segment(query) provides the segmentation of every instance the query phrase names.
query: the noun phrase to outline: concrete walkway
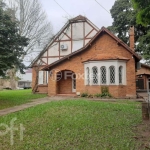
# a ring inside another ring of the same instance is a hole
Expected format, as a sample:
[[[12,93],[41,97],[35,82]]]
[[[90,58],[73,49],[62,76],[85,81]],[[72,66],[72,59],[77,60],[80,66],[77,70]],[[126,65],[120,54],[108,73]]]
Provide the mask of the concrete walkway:
[[[44,98],[40,98],[36,100],[34,100],[31,102],[24,104],[8,108],[1,110],[0,111],[0,116],[2,116],[12,113],[26,109],[37,105],[47,103],[53,101],[64,100],[68,98],[64,97],[46,97]]]

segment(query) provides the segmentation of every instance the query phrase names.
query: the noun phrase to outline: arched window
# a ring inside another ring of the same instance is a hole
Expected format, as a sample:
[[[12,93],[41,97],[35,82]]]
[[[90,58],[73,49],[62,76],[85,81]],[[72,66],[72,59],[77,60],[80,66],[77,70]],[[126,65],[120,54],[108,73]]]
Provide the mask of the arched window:
[[[97,85],[98,83],[98,71],[97,67],[93,67],[92,69],[93,79],[93,84]]]
[[[86,84],[89,85],[90,85],[90,71],[88,66],[86,69]]]
[[[121,65],[119,68],[119,84],[122,84],[122,78],[123,72],[122,74],[123,67]]]
[[[106,84],[106,67],[102,66],[100,69],[101,73],[101,84]]]
[[[114,66],[110,66],[109,68],[110,72],[110,83],[113,84],[115,83],[115,67]]]

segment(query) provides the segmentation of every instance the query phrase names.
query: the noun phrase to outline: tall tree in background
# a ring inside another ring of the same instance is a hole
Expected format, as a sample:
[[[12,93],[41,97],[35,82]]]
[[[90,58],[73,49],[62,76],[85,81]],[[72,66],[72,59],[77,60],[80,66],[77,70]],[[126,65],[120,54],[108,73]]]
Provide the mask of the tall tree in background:
[[[11,9],[10,8],[10,12],[12,16],[12,18],[17,18],[17,19],[19,23],[19,34],[22,36],[24,36],[30,39],[29,44],[27,47],[26,49],[25,47],[26,54],[31,54],[32,52],[36,52],[37,54],[37,50],[39,53],[48,43],[52,36],[52,26],[50,22],[48,21],[45,13],[43,10],[41,5],[38,0],[8,0],[10,1],[9,5]]]
[[[137,24],[136,22],[137,10],[134,10],[132,4],[130,0],[116,0],[110,11],[112,16],[113,20],[112,26],[109,26],[108,29],[118,36],[121,40],[128,44],[129,44],[129,35],[128,33],[130,26],[134,26],[135,28],[135,41],[137,46],[136,47],[136,51],[144,57],[146,61],[146,63],[149,63],[150,57],[149,53],[149,49],[147,46],[149,43],[150,39],[150,28],[149,26],[145,27],[140,24]],[[146,39],[148,38],[149,40]]]
[[[144,0],[132,0],[134,9],[137,10],[137,14],[136,19],[138,24],[142,24],[144,26],[150,25],[150,0],[142,1]]]
[[[0,76],[4,76],[5,75],[7,70],[13,68],[20,69],[21,72],[23,72],[24,67],[25,67],[20,58],[21,56],[26,54],[25,50],[24,52],[24,47],[27,46],[28,42],[27,44],[28,39],[23,36],[21,36],[19,35],[18,26],[17,22],[13,21],[12,22],[11,16],[9,16],[6,12],[5,8],[5,4],[1,1],[0,2]]]

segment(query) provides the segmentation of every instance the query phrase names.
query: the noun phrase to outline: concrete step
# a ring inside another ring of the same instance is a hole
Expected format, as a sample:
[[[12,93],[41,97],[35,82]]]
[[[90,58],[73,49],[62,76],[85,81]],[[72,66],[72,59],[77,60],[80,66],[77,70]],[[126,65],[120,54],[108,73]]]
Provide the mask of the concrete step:
[[[77,97],[77,95],[75,94],[58,94],[55,96],[62,97]]]

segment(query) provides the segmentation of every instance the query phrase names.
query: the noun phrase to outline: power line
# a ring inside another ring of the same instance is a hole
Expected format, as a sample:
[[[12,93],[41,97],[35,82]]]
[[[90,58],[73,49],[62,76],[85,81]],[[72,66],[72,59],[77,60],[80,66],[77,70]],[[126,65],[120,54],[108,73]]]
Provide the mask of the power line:
[[[110,14],[110,12],[103,6],[96,0],[95,0],[102,8]]]
[[[57,4],[60,8],[61,7],[62,10],[65,11],[71,18],[71,16],[60,4],[55,0],[54,0]]]

